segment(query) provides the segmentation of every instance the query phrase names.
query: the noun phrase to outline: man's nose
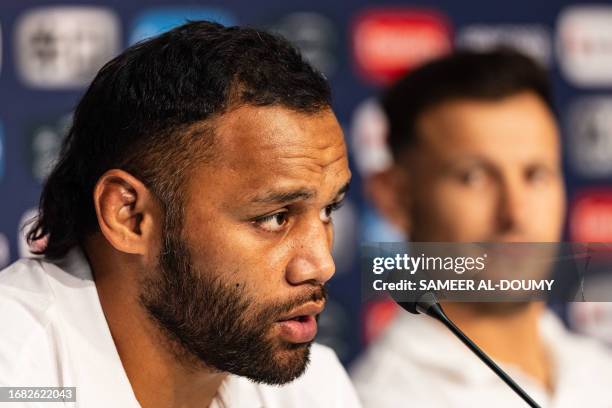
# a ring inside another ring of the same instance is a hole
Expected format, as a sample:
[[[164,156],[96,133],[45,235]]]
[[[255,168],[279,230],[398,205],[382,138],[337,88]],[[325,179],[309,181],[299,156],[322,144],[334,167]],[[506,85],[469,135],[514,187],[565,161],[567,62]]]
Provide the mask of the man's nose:
[[[524,184],[520,179],[507,177],[500,181],[499,189],[497,214],[498,228],[501,233],[510,234],[521,231],[526,226],[524,225],[526,212],[529,210],[526,206],[526,188]]]
[[[303,224],[296,233],[298,235],[294,245],[293,256],[286,269],[286,278],[289,283],[296,285],[309,281],[313,281],[323,285],[326,282],[332,277],[335,272],[335,266],[331,252],[333,233],[332,229],[321,221],[317,219]]]

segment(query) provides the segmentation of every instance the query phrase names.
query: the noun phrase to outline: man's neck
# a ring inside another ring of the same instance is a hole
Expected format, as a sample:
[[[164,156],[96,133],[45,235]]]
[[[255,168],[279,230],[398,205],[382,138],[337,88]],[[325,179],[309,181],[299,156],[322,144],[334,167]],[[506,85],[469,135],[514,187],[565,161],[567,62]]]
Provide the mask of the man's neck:
[[[446,303],[442,305],[449,318],[481,348],[495,360],[516,366],[542,384],[548,391],[552,391],[553,386],[552,369],[547,352],[540,336],[539,322],[545,308],[543,303],[534,303],[520,305],[510,303],[505,311],[503,305],[495,305],[499,310],[488,309],[493,305],[480,304]]]
[[[220,386],[228,374],[192,368],[168,348],[168,341],[150,320],[138,302],[138,288],[136,279],[132,279],[132,274],[125,270],[125,264],[115,264],[111,261],[116,258],[116,254],[110,254],[111,249],[104,249],[104,245],[97,243],[94,251],[86,251],[95,279],[97,289],[103,311],[124,368],[136,397],[143,408],[171,407],[175,408],[208,407],[214,398]]]

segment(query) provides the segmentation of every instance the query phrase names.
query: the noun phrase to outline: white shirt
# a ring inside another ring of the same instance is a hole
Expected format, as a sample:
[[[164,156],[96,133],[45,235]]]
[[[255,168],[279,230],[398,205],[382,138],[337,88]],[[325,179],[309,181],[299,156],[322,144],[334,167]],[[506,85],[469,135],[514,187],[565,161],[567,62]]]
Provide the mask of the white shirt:
[[[0,385],[13,387],[36,386],[76,387],[76,403],[65,403],[64,406],[84,408],[139,407],[116,348],[102,310],[89,264],[80,249],[74,247],[62,261],[52,263],[38,259],[22,259],[0,272]],[[353,388],[344,369],[331,349],[314,343],[311,350],[311,361],[304,375],[289,384],[280,387],[256,384],[244,378],[228,375],[211,406],[221,408],[354,407],[360,406]],[[58,404],[11,403],[11,407],[58,406]]]
[[[425,315],[413,315],[400,311],[387,330],[377,339],[364,356],[351,370],[352,377],[365,408],[408,407],[494,407],[499,408],[528,406],[511,389],[440,323]],[[552,312],[548,311],[541,318],[540,330],[553,364],[555,394],[550,396],[541,385],[516,367],[505,364],[499,364],[542,408],[612,407],[612,352],[592,340],[570,333]]]

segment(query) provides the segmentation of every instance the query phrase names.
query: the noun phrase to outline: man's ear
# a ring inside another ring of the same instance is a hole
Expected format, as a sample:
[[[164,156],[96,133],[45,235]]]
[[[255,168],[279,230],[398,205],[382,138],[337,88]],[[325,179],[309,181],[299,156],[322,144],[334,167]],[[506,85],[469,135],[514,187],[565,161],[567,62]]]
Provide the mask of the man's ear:
[[[94,187],[93,197],[99,226],[102,234],[115,249],[124,253],[146,255],[151,251],[155,244],[155,240],[159,233],[160,207],[154,195],[146,188],[144,184],[127,172],[117,169],[112,169],[103,174]]]
[[[388,169],[371,175],[365,178],[364,182],[366,195],[372,201],[379,212],[393,225],[405,234],[409,234],[411,226],[410,213],[411,215],[410,202],[411,204],[409,177],[405,169],[401,169],[396,164]]]

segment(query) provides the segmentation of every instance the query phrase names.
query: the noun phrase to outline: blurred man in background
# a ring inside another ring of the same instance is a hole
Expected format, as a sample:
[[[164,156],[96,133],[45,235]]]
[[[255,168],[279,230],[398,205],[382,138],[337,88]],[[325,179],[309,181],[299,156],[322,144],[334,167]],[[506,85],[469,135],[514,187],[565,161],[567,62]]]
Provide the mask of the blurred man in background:
[[[326,283],[336,270],[330,253],[333,239],[332,212],[341,205],[351,176],[342,131],[331,108],[329,84],[286,40],[258,30],[194,21],[125,50],[101,69],[76,109],[73,124],[42,194],[39,217],[30,232],[30,241],[46,240],[41,259],[22,259],[0,273],[0,386],[76,387],[77,407],[353,407],[359,405],[348,377],[332,350],[313,343],[317,330],[317,317],[326,304]]]
[[[388,143],[394,158],[394,165],[366,179],[367,191],[382,214],[416,242],[555,242],[561,239],[565,208],[565,199],[559,131],[554,116],[546,73],[529,58],[508,50],[498,50],[485,53],[462,51],[428,64],[410,73],[384,94],[382,104],[389,122]],[[569,333],[555,315],[541,302],[497,304],[477,303],[445,303],[443,307],[451,319],[487,353],[500,363],[535,400],[546,407],[612,406],[612,354],[597,344]],[[518,396],[439,323],[430,318],[400,313],[355,366],[354,379],[366,407],[428,406],[513,407],[522,405]]]

